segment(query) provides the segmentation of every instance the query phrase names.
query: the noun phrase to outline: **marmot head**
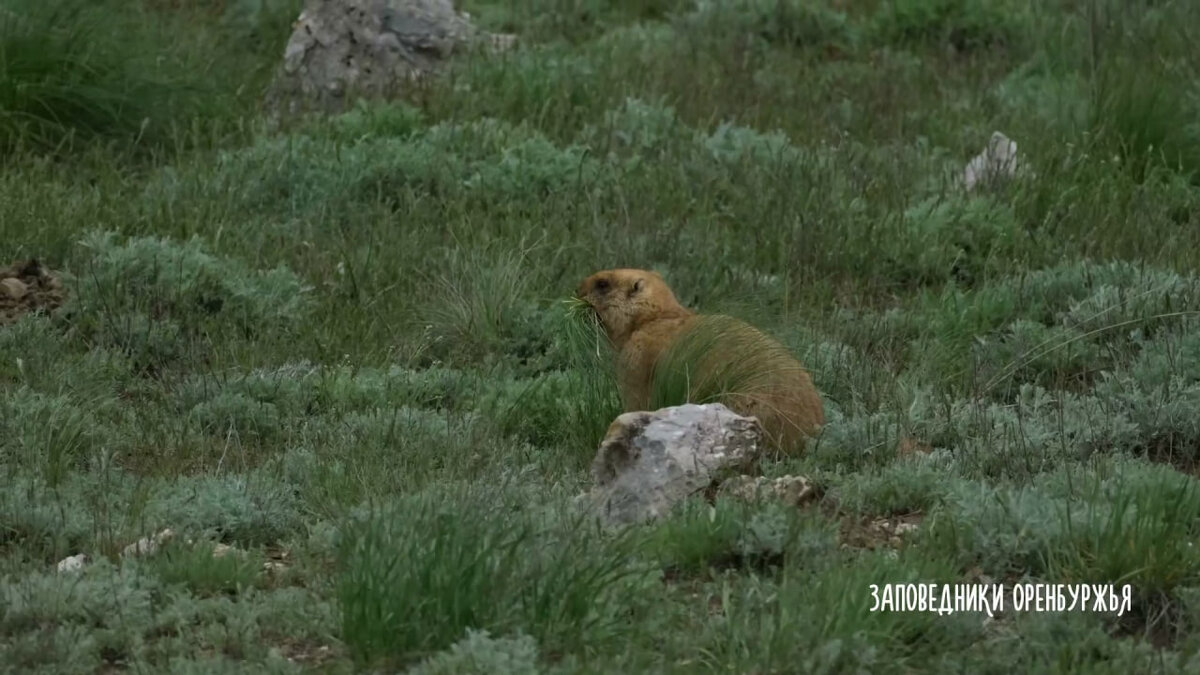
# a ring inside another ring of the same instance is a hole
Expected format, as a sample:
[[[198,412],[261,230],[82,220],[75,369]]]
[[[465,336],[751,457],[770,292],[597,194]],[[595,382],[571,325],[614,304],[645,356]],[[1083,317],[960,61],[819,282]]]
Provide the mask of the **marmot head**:
[[[595,310],[611,341],[619,347],[638,326],[652,320],[688,314],[661,276],[654,272],[637,269],[612,269],[595,273],[583,281],[577,290],[576,296]]]

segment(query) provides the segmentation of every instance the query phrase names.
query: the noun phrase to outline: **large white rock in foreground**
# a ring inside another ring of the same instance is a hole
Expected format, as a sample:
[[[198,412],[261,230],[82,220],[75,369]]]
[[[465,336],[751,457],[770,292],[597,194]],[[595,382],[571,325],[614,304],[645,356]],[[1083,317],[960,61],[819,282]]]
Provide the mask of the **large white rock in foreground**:
[[[661,517],[685,497],[705,490],[724,477],[742,473],[750,469],[760,456],[764,431],[756,418],[740,416],[718,403],[705,405],[687,404],[655,411],[624,413],[614,421],[601,444],[592,466],[595,487],[581,498],[609,525],[631,524]]]

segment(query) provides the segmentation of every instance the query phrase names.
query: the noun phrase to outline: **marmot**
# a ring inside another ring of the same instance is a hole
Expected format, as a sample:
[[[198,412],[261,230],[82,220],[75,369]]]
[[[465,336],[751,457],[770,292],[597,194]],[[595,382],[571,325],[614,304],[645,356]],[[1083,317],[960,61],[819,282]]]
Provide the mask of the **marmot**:
[[[741,415],[758,417],[772,447],[786,453],[802,452],[806,437],[812,436],[824,422],[823,404],[807,371],[783,345],[744,322],[726,316],[697,314],[682,306],[660,274],[638,269],[613,269],[594,273],[581,283],[575,295],[595,311],[616,353],[616,376],[625,412],[649,410],[685,402],[720,402]]]

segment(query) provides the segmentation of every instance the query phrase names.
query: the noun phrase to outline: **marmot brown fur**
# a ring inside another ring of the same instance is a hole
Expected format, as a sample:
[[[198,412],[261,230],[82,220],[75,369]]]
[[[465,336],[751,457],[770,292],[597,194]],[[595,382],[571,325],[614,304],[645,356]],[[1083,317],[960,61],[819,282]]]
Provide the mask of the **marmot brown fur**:
[[[804,449],[806,437],[812,436],[824,422],[823,405],[807,371],[783,345],[744,322],[729,317],[697,314],[683,307],[659,274],[641,269],[613,269],[594,273],[580,284],[576,295],[595,311],[616,352],[616,376],[625,412],[661,408],[661,384],[669,371],[680,374],[688,389],[684,393],[690,402],[721,402],[740,415],[757,417],[762,424],[770,445],[786,453],[798,453]],[[679,404],[685,401],[675,400],[665,404]]]

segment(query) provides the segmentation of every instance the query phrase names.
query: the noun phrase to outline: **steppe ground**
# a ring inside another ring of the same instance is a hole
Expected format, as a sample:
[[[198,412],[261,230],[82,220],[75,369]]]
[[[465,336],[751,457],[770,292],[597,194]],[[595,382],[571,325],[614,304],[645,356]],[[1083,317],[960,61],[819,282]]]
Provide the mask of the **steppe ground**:
[[[61,277],[66,303],[0,326],[0,668],[22,673],[382,671],[436,673],[763,672],[842,673],[1194,672],[1200,665],[1200,505],[1195,468],[1200,457],[1200,41],[1200,4],[1189,0],[473,0],[463,6],[484,29],[519,34],[520,47],[502,56],[473,55],[402,103],[362,105],[340,116],[271,131],[257,108],[299,9],[295,0],[6,0],[0,10],[0,264],[35,258]],[[804,508],[697,498],[658,524],[609,535],[575,519],[570,508],[617,401],[561,300],[590,272],[615,265],[658,269],[692,308],[741,315],[780,337],[808,364],[827,401],[829,425],[804,458],[763,465],[766,476],[807,476],[822,497]],[[871,583],[1130,583],[1129,611],[958,613],[872,612]],[[1017,141],[1026,169],[1009,182],[966,193],[955,178],[997,129]],[[154,555],[122,558],[123,547],[169,527],[178,534]],[[56,562],[81,553],[92,562],[60,575]]]

